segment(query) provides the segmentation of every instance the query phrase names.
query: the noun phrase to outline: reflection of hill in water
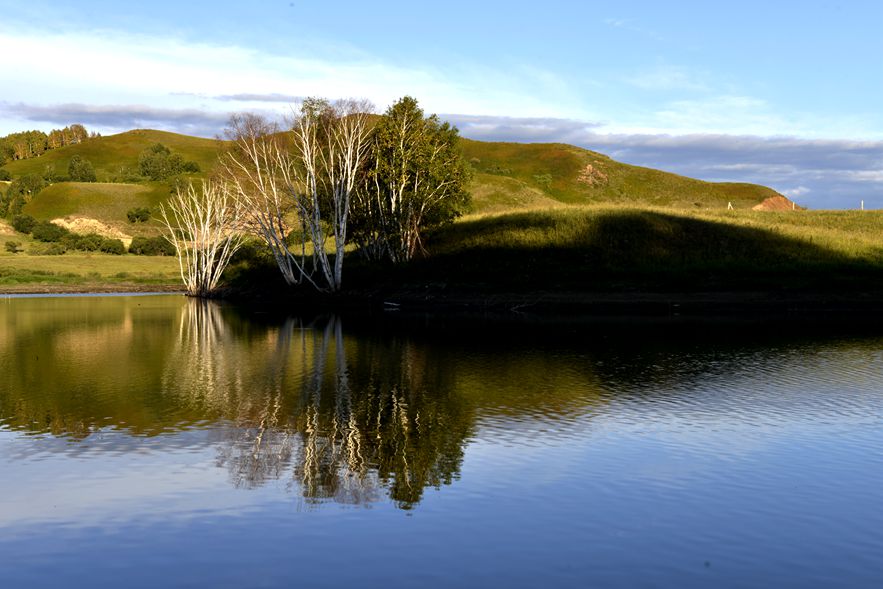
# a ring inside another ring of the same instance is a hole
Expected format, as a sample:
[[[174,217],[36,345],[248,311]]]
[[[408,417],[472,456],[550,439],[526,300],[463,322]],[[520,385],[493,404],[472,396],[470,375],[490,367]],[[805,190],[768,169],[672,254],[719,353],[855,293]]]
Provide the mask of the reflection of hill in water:
[[[549,365],[549,359],[532,359],[502,352],[491,365],[477,364],[455,348],[437,348],[401,335],[382,337],[345,336],[340,318],[324,317],[307,324],[296,318],[265,326],[244,319],[234,311],[214,304],[173,297],[16,300],[0,309],[0,325],[6,326],[0,339],[0,358],[4,366],[0,405],[0,426],[20,431],[88,439],[91,433],[108,427],[137,435],[153,435],[209,426],[220,464],[229,470],[233,484],[249,488],[290,476],[308,499],[358,503],[370,502],[385,494],[405,508],[420,500],[424,487],[448,484],[458,475],[466,443],[474,434],[476,415],[488,410],[530,416],[543,408],[534,396],[517,393],[526,383],[544,381],[556,390],[537,391],[549,406],[562,409],[582,400],[585,378]]]
[[[424,488],[449,484],[458,476],[468,441],[476,437],[510,441],[568,435],[591,427],[595,415],[608,413],[640,423],[663,419],[725,420],[728,415],[785,411],[813,416],[829,411],[852,412],[862,379],[878,378],[879,355],[875,341],[780,343],[718,340],[678,342],[637,332],[615,336],[580,327],[578,340],[560,338],[564,330],[502,330],[486,325],[448,326],[446,330],[374,326],[370,321],[354,330],[335,317],[262,323],[245,318],[231,308],[175,297],[123,297],[95,299],[19,299],[0,303],[0,426],[26,433],[66,436],[69,445],[123,451],[124,442],[95,444],[91,433],[112,428],[130,436],[170,434],[169,445],[185,430],[197,432],[215,448],[217,463],[229,472],[232,484],[249,489],[274,481],[290,481],[308,500],[363,504],[388,496],[403,508],[420,501]],[[798,380],[806,386],[787,386],[790,391],[817,389],[825,394],[783,399],[779,383]]]

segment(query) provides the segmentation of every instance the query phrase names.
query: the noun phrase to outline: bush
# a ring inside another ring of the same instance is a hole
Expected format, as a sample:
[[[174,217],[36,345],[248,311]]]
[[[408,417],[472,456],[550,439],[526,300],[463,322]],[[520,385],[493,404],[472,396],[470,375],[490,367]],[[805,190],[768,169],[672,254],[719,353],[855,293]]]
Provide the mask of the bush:
[[[71,233],[60,241],[67,249],[72,250],[86,251],[90,252],[99,250],[103,242],[104,238],[94,233],[83,235]]]
[[[66,253],[65,247],[59,243],[53,243],[41,252],[44,255],[62,255]]]
[[[175,251],[174,247],[168,240],[163,237],[156,237],[148,238],[147,237],[134,237],[129,247],[129,253],[137,255],[158,256],[170,256],[175,255]]]
[[[78,155],[74,155],[70,161],[68,168],[68,174],[71,181],[78,182],[96,182],[97,178],[92,163]]]
[[[12,225],[15,230],[21,233],[30,234],[37,223],[36,219],[29,215],[23,214],[14,216],[12,221]]]
[[[6,251],[15,254],[23,251],[20,247],[20,242],[10,241],[6,241],[5,245]]]
[[[185,162],[180,154],[174,154],[165,146],[158,143],[144,150],[139,156],[139,169],[142,176],[154,181],[160,181],[183,172],[185,168]]]
[[[46,242],[59,242],[65,237],[69,235],[70,231],[60,226],[54,224],[49,221],[40,221],[34,225],[31,233],[33,237],[39,241]]]
[[[183,166],[183,171],[186,173],[198,173],[201,171],[200,167],[197,162],[191,161],[186,161]]]
[[[143,222],[149,221],[151,214],[150,208],[138,207],[127,211],[127,218],[130,223]]]
[[[9,171],[2,168],[0,168],[0,181],[9,181],[13,178],[12,177]]]
[[[46,184],[50,184],[67,181],[68,179],[57,171],[53,163],[45,166],[42,174],[42,178]]]
[[[101,252],[103,252],[115,255],[122,255],[126,253],[126,249],[122,241],[118,239],[103,239],[99,248]]]
[[[134,169],[127,166],[121,166],[110,178],[110,182],[117,183],[135,183],[141,181],[142,179],[137,170]]]

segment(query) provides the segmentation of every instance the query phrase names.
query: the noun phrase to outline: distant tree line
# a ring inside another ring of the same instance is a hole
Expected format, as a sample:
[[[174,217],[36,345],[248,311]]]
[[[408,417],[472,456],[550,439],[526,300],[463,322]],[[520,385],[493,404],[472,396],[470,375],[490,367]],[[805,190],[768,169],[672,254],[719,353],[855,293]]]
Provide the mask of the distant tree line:
[[[54,129],[48,133],[36,130],[14,133],[0,138],[0,166],[9,161],[26,159],[40,156],[47,151],[70,145],[81,143],[91,138],[101,136],[96,133],[89,133],[82,124],[74,124],[60,129]]]

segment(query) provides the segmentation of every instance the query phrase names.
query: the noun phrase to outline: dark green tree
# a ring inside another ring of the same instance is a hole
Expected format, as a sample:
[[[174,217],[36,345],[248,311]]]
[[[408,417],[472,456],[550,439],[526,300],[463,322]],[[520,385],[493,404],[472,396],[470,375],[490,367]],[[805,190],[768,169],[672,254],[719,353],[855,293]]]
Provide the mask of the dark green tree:
[[[78,182],[96,182],[97,180],[96,174],[91,162],[78,155],[74,155],[71,159],[68,168],[68,175],[71,181]]]
[[[396,263],[408,261],[423,250],[422,238],[426,231],[452,221],[468,207],[470,198],[466,189],[469,173],[458,146],[459,137],[457,129],[434,115],[426,117],[415,98],[404,97],[389,108],[375,127],[372,147],[364,179],[364,184],[353,212],[354,236],[364,255],[371,259],[387,259]]]

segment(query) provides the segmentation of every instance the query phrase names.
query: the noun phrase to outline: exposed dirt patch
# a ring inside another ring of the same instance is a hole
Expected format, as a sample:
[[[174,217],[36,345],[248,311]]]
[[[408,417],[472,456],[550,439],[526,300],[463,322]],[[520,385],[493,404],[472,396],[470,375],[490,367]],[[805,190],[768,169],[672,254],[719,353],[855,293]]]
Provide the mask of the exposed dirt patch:
[[[96,219],[84,217],[67,217],[65,218],[53,219],[52,223],[59,225],[75,233],[82,234],[87,234],[94,233],[107,238],[120,239],[124,244],[128,248],[132,241],[132,237],[115,228],[105,224]]]
[[[766,211],[805,210],[805,207],[797,205],[789,199],[781,195],[777,195],[766,199],[761,203],[752,207],[752,210]]]
[[[608,182],[608,175],[598,168],[591,164],[587,164],[584,170],[581,171],[577,179],[581,183],[586,184],[593,187],[606,185]]]
[[[15,231],[9,224],[4,221],[0,220],[0,235],[5,236],[12,236],[17,235]]]

